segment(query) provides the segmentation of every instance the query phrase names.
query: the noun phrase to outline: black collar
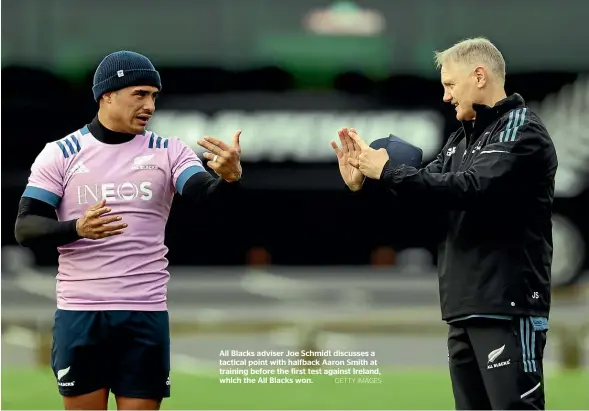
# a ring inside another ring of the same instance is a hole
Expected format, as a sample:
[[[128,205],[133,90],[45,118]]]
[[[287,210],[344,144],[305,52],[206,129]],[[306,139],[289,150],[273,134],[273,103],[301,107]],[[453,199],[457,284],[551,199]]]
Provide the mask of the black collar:
[[[488,126],[508,112],[514,109],[525,107],[525,102],[522,96],[516,93],[513,94],[498,102],[492,107],[480,104],[473,104],[473,108],[476,113],[476,120],[470,121],[463,121],[462,124],[466,133],[467,137],[474,136],[476,139]]]
[[[127,142],[132,140],[135,136],[135,134],[122,133],[113,131],[109,129],[102,125],[98,119],[97,115],[88,126],[88,128],[92,135],[98,140],[106,144],[119,144]]]

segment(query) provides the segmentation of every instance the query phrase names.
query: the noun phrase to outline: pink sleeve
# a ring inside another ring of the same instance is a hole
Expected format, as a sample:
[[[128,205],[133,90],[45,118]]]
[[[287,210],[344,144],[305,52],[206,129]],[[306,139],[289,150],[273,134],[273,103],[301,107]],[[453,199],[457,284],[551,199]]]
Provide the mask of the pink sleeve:
[[[206,172],[201,160],[198,157],[195,152],[179,139],[175,137],[169,139],[169,150],[170,162],[172,166],[171,171],[173,184],[177,192],[181,194],[186,181],[195,174],[201,172]]]
[[[63,195],[63,181],[64,159],[60,149],[55,142],[46,145],[33,163],[27,186],[22,197],[28,197],[43,201],[57,208]]]

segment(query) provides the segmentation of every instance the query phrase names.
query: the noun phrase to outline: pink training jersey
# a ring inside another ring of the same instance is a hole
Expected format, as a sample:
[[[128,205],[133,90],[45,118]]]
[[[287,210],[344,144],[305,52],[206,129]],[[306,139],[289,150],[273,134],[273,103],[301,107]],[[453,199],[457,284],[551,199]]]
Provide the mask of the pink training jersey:
[[[56,288],[58,308],[66,310],[125,310],[158,311],[167,309],[166,297],[168,277],[166,254],[168,250],[164,243],[165,228],[175,191],[181,193],[185,182],[196,173],[205,171],[200,160],[193,151],[177,138],[163,138],[149,131],[135,137],[131,141],[119,144],[106,144],[99,141],[84,127],[65,138],[47,144],[33,164],[28,184],[23,196],[35,198],[55,206],[60,221],[80,218],[89,207],[104,199],[112,211],[105,215],[120,215],[128,225],[123,234],[98,240],[82,239],[58,248],[60,254]]]

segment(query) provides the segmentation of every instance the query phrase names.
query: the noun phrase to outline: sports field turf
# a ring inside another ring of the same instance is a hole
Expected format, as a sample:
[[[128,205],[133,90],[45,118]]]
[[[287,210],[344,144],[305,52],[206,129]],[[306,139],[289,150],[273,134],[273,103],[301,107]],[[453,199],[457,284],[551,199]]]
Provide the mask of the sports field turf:
[[[393,369],[381,376],[383,384],[335,384],[334,377],[314,377],[314,384],[220,384],[218,377],[177,373],[172,374],[172,397],[163,402],[162,410],[231,409],[354,409],[358,410],[381,409],[453,409],[453,403],[448,375],[445,370],[427,370],[397,371]],[[50,371],[2,368],[2,409],[62,409],[61,399],[57,393],[55,380]],[[547,408],[552,409],[589,409],[589,372],[551,373],[547,378]],[[115,410],[114,401],[110,408]]]

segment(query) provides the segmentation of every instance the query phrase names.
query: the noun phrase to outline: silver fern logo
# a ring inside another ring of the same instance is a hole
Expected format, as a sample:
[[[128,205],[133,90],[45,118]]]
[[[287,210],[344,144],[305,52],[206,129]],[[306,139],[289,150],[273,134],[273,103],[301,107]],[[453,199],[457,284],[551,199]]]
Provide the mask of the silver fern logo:
[[[493,369],[503,367],[509,365],[510,365],[511,361],[510,359],[497,363],[495,363],[496,359],[503,353],[505,349],[505,345],[503,345],[503,346],[490,352],[488,355],[488,358],[487,369]]]
[[[555,194],[560,197],[573,197],[579,195],[586,187],[589,177],[589,115],[589,76],[580,76],[575,82],[564,87],[558,92],[548,96],[541,102],[534,102],[529,105],[543,121],[549,132],[556,148],[559,164],[555,180]]]
[[[492,363],[493,362],[501,355],[505,348],[505,345],[503,345],[503,346],[490,352],[488,355],[488,363]]]
[[[70,367],[66,367],[68,368],[58,370],[57,375],[57,379],[60,380],[66,375],[69,373],[70,369]]]

